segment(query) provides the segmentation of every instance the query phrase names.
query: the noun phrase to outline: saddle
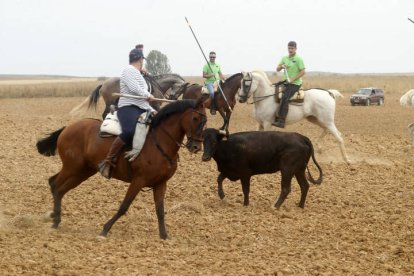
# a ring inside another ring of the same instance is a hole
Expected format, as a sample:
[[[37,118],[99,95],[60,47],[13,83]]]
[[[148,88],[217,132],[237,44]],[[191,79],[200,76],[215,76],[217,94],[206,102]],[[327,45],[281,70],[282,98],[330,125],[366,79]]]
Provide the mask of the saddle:
[[[291,98],[289,99],[289,103],[293,102],[294,103],[302,103],[304,102],[305,90],[302,88],[300,88],[297,92],[293,94]],[[280,103],[281,100],[283,96],[283,94],[286,89],[286,88],[284,84],[279,82],[275,84],[275,93],[276,95],[275,99],[276,103]]]
[[[145,142],[151,120],[151,114],[148,110],[148,112],[141,114],[137,121],[136,127],[133,139],[132,148],[131,150],[125,153],[125,157],[131,162],[138,156]],[[107,115],[100,128],[100,134],[99,132],[100,137],[105,138],[120,135],[122,131],[117,115],[117,111],[111,112]]]

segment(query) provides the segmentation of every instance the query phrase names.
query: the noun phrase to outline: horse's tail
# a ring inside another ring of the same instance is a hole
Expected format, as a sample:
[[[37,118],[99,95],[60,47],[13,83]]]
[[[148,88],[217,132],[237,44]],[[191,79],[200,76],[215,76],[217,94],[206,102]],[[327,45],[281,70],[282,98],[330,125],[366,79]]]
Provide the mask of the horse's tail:
[[[102,84],[98,86],[97,86],[95,90],[80,104],[71,110],[69,114],[72,116],[75,116],[78,112],[78,111],[86,106],[87,103],[88,105],[88,110],[92,105],[96,110],[97,103],[99,99],[100,95],[100,90],[102,86]]]
[[[344,97],[338,90],[334,89],[330,89],[328,90],[335,100],[336,99],[339,97],[340,98],[344,98]]]
[[[102,84],[101,84],[93,91],[89,97],[89,101],[88,108],[89,110],[91,107],[95,107],[93,108],[96,109],[98,100],[99,100],[100,94],[100,90],[102,86]]]
[[[39,140],[36,144],[37,149],[40,154],[47,156],[54,156],[56,152],[57,146],[57,141],[59,136],[64,129],[66,127],[62,127],[54,132],[49,134],[49,136]]]
[[[307,177],[309,181],[313,184],[321,185],[323,178],[323,174],[322,170],[320,166],[317,162],[314,155],[314,150],[313,145],[309,138],[305,137],[305,140],[311,150],[311,156],[314,163],[318,169],[319,171],[319,176],[317,180],[315,180],[312,176],[308,167],[307,165],[306,169],[307,168]]]

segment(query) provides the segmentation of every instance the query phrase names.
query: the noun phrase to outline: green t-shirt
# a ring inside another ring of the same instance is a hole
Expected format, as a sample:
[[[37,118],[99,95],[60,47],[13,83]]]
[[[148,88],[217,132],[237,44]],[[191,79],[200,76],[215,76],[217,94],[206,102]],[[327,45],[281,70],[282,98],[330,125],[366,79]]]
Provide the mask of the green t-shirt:
[[[215,78],[213,77],[208,78],[205,80],[205,84],[209,83],[213,83],[217,80],[220,80],[219,74],[217,74],[221,72],[220,64],[214,63],[209,62],[210,66],[212,70],[212,72],[210,69],[208,65],[209,64],[205,64],[203,68],[203,73],[211,74],[213,73],[215,74]]]
[[[286,56],[282,57],[282,58],[279,63],[281,65],[285,64],[287,68],[287,73],[290,79],[292,79],[298,75],[301,70],[305,69],[304,63],[302,58],[296,54],[292,57]],[[293,82],[293,84],[300,85],[302,84],[302,78],[299,78]]]

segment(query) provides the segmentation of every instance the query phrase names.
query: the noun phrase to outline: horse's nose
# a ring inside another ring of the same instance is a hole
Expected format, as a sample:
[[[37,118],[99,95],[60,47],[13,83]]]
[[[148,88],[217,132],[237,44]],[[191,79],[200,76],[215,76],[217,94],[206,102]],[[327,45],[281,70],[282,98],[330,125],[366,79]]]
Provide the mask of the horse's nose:
[[[194,145],[192,149],[193,152],[195,153],[199,151],[200,150],[198,146]]]

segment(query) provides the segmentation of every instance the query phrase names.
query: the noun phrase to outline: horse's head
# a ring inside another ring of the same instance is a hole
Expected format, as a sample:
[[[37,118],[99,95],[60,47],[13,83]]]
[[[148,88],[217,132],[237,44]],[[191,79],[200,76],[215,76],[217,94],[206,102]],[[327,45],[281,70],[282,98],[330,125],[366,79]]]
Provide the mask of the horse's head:
[[[186,147],[190,152],[195,153],[201,150],[203,141],[202,136],[207,120],[204,104],[205,99],[202,96],[197,102],[194,108],[190,109],[184,113],[185,118],[181,120],[183,128],[186,130],[186,135],[188,140],[186,144]]]
[[[171,90],[170,94],[168,98],[171,100],[177,100],[183,93],[187,88],[189,85],[189,83],[187,82],[180,84],[174,84]]]
[[[241,88],[238,95],[239,97],[239,102],[241,103],[245,103],[247,100],[256,89],[257,88],[257,84],[254,80],[254,78],[252,72],[242,72],[243,76],[242,80],[241,81]]]
[[[228,90],[234,96],[240,88],[241,84],[241,80],[243,76],[242,73],[236,73],[229,77],[224,81],[220,80],[220,85],[223,89],[224,90]]]

